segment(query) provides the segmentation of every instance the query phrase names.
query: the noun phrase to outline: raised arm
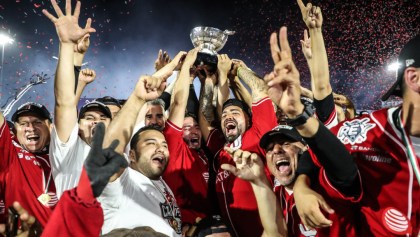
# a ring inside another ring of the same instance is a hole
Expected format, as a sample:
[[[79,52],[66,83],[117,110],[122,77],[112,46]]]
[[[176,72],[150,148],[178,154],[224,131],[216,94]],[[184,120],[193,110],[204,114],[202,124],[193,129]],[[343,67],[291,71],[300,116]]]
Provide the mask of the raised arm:
[[[82,38],[78,40],[77,44],[74,45],[74,64],[75,70],[80,70],[82,66],[84,58],[90,45],[90,34],[85,34]],[[76,87],[76,100],[79,101],[82,94],[87,84],[91,83],[94,79],[94,77],[92,81],[87,81],[80,77],[80,73],[75,73],[76,79],[75,77]]]
[[[213,102],[214,88],[217,81],[217,74],[211,74],[206,72],[206,77],[201,83],[201,89],[199,103],[199,111],[198,115],[200,128],[205,141],[207,141],[210,132],[213,128],[212,124],[216,121],[215,109],[212,102]]]
[[[280,49],[278,46],[276,33],[273,33],[270,41],[273,58],[275,64],[274,71],[275,77],[267,78],[267,84],[269,87],[269,93],[272,99],[282,110],[287,116],[290,124],[293,124],[299,133],[305,140],[308,144],[325,170],[326,175],[334,188],[348,196],[357,197],[361,191],[359,187],[356,164],[342,143],[322,124],[313,116],[310,114],[306,121],[302,120],[298,121],[293,119],[300,117],[304,113],[310,113],[310,110],[301,103],[300,98],[300,82],[299,73],[293,62],[290,47],[287,38],[287,30],[283,26],[280,31]]]
[[[222,110],[223,103],[229,99],[228,74],[231,68],[232,62],[228,55],[226,54],[220,54],[222,55],[218,55],[218,63],[217,67],[218,71],[218,78],[219,76],[217,90],[218,88],[217,101],[217,113],[219,117],[220,118],[221,118]]]
[[[251,108],[252,106],[252,97],[250,93],[247,89],[242,83],[237,75],[237,69],[242,66],[247,67],[243,61],[236,59],[232,59],[233,67],[229,74],[228,79],[229,77],[229,86],[233,93],[236,98],[243,101]]]
[[[221,168],[230,172],[239,178],[250,182],[257,202],[259,214],[264,230],[263,236],[287,236],[287,229],[280,205],[279,201],[272,190],[271,185],[266,176],[264,170],[264,164],[260,157],[255,153],[251,153],[247,151],[243,151],[239,149],[235,151],[227,147],[227,151],[231,154],[236,165],[236,167],[229,164],[223,164]]]
[[[262,79],[254,72],[250,69],[245,67],[246,66],[239,66],[237,70],[237,76],[244,81],[244,82],[251,90],[252,102],[257,102],[265,97],[267,97],[267,88],[265,84],[263,79]]]
[[[310,45],[312,50],[312,54],[307,56],[305,53],[305,57],[308,61],[309,67],[311,74],[311,84],[313,95],[316,100],[322,100],[331,94],[332,90],[330,82],[330,77],[329,73],[328,60],[323,37],[322,32],[322,27],[323,19],[320,7],[312,6],[311,2],[305,6],[302,0],[297,0],[299,6],[301,11],[302,17],[306,25],[309,29],[310,39]],[[308,40],[307,33],[305,32],[304,42]]]
[[[68,139],[74,126],[77,122],[77,104],[78,102],[74,92],[75,85],[74,64],[74,45],[85,35],[96,31],[91,26],[91,19],[89,18],[84,29],[78,25],[78,20],[80,12],[81,1],[77,1],[73,16],[71,13],[71,0],[66,0],[65,15],[61,10],[55,0],[50,0],[58,17],[55,17],[46,10],[44,8],[43,12],[55,25],[60,42],[59,57],[55,78],[54,88],[55,94],[55,117],[54,121],[58,136],[61,141],[66,142]]]
[[[197,56],[198,48],[196,48],[189,51],[185,58],[175,85],[172,97],[173,99],[171,103],[170,108],[169,120],[177,126],[182,127],[186,110],[190,88],[190,84],[194,78],[194,76],[191,72],[192,67],[195,61]]]

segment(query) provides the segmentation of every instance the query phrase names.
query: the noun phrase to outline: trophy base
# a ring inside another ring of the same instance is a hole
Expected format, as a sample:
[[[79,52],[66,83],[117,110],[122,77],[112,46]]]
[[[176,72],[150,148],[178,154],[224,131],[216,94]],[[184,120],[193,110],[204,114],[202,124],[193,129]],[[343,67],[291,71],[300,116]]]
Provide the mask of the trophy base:
[[[217,55],[207,54],[209,53],[198,52],[197,54],[197,58],[194,64],[194,65],[198,67],[206,65],[208,70],[211,71],[215,71],[217,70],[217,66],[218,60]]]

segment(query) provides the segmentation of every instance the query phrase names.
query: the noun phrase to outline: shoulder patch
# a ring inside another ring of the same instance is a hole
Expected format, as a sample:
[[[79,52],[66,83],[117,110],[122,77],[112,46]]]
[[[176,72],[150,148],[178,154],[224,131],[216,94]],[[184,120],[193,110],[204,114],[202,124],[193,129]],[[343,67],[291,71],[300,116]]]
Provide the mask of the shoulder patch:
[[[373,123],[369,123],[369,118],[365,118],[361,119],[355,119],[351,121],[347,121],[343,123],[343,124],[340,128],[337,136],[343,144],[350,144],[352,145],[364,142],[367,138],[367,133],[368,131],[376,126],[377,125]]]

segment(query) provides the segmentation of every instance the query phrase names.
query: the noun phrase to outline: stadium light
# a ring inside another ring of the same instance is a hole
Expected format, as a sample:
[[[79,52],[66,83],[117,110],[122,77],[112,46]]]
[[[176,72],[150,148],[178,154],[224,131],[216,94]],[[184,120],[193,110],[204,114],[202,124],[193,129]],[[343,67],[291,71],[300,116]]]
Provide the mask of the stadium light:
[[[8,44],[12,44],[14,40],[12,38],[5,34],[0,34],[0,44],[2,47],[1,65],[0,78],[0,94],[2,94],[3,82],[3,75],[4,57],[5,45]],[[2,97],[4,97],[3,95]],[[1,97],[0,99],[1,101]]]
[[[399,62],[395,62],[390,64],[389,64],[387,69],[389,70],[387,71],[396,71],[400,68],[401,64]]]

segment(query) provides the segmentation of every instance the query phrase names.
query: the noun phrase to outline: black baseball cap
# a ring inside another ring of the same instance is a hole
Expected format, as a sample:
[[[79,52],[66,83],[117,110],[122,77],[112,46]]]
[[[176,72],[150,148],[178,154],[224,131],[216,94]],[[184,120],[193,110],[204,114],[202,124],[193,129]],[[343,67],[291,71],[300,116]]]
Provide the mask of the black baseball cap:
[[[244,102],[240,100],[236,99],[229,99],[223,104],[222,111],[227,107],[232,106],[236,106],[241,108],[250,118],[252,117],[252,113],[251,110],[248,105]]]
[[[48,119],[51,123],[52,119],[51,115],[50,113],[45,106],[34,102],[28,102],[26,103],[21,105],[15,112],[12,116],[12,121],[15,122],[16,122],[21,115],[25,113],[31,113],[35,114],[44,119]]]
[[[407,67],[413,67],[417,68],[420,67],[420,53],[419,55],[420,48],[420,35],[418,35],[413,38],[406,44],[403,47],[398,58],[398,62],[402,64],[401,68],[397,69],[397,80],[392,86],[381,98],[382,101],[386,101],[391,95],[402,97],[402,90],[401,90],[403,79],[404,72]]]
[[[94,101],[98,101],[106,105],[114,105],[119,107],[120,108],[122,107],[120,102],[119,100],[114,98],[110,96],[105,96],[101,98],[98,98]]]
[[[261,139],[259,144],[261,148],[265,149],[271,141],[275,138],[280,138],[278,137],[289,139],[293,141],[296,141],[301,142],[305,145],[307,144],[306,143],[300,135],[295,128],[287,125],[278,125],[270,131],[264,134]]]
[[[79,112],[79,120],[83,117],[86,112],[93,109],[97,109],[103,113],[107,117],[112,119],[112,115],[109,109],[106,105],[101,102],[97,101],[92,101],[82,106]]]

